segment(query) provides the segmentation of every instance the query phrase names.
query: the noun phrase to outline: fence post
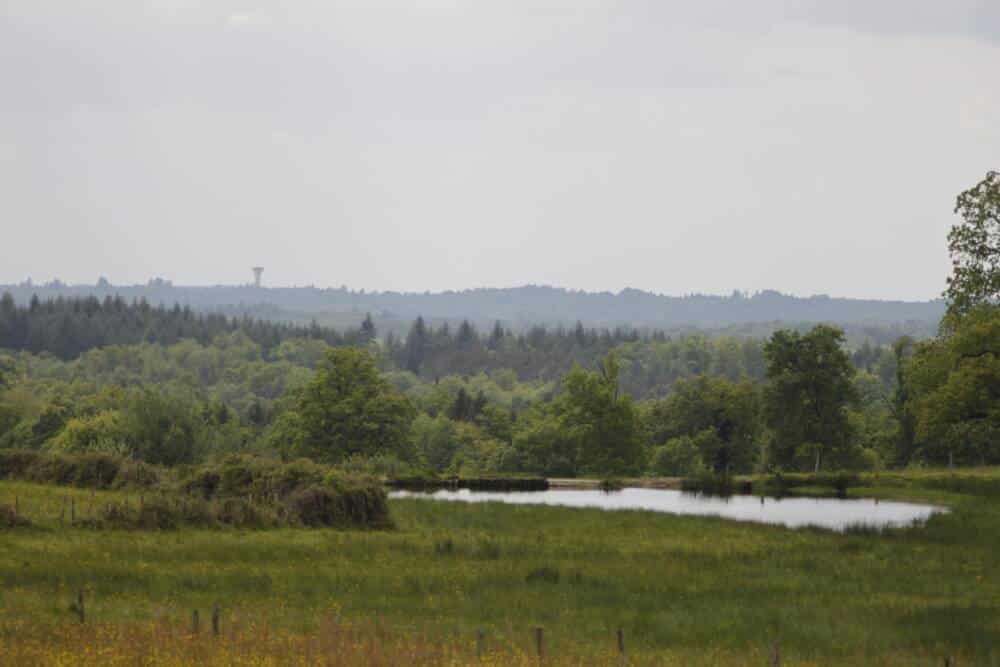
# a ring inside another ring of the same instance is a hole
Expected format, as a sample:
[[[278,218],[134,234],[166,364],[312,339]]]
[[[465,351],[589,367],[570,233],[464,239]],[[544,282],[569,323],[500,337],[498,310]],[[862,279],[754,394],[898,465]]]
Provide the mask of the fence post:
[[[191,630],[192,634],[198,634],[200,630],[200,619],[199,612],[196,608],[192,613],[191,622]]]
[[[539,660],[540,661],[544,660],[544,629],[541,627],[535,627],[535,639],[537,655]]]
[[[778,640],[772,643],[770,658],[770,663],[771,667],[779,667],[781,659],[780,658],[780,646]]]
[[[75,507],[75,498],[71,498],[71,523],[75,523],[76,518]]]
[[[83,624],[85,623],[85,613],[84,598],[84,594],[82,590],[78,591],[76,605],[76,609],[80,623]]]
[[[623,659],[625,655],[625,650],[624,635],[623,631],[620,627],[616,632],[617,644],[619,653]]]
[[[220,633],[220,629],[219,625],[220,621],[220,609],[218,603],[213,605],[212,618],[212,627],[213,635],[217,637]]]
[[[16,522],[20,515],[19,510],[19,499],[17,495],[15,495],[14,500],[14,518]]]
[[[484,643],[485,637],[483,629],[478,629],[477,632],[477,649],[476,647],[477,659],[481,660],[484,650]]]

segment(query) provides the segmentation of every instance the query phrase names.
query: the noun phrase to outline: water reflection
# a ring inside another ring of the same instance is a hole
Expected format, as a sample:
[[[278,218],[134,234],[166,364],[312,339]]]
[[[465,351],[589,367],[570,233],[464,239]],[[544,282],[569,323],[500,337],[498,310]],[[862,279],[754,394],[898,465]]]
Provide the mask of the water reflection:
[[[681,514],[717,516],[735,520],[775,524],[791,527],[816,526],[841,531],[850,526],[861,525],[877,528],[906,526],[922,521],[945,509],[929,505],[873,499],[852,499],[797,497],[771,498],[742,495],[725,497],[686,493],[676,490],[628,488],[615,492],[558,489],[527,492],[494,492],[462,490],[440,490],[432,492],[392,491],[390,498],[428,498],[438,500],[470,502],[501,502],[513,504],[536,504],[599,508],[609,510],[645,510]]]

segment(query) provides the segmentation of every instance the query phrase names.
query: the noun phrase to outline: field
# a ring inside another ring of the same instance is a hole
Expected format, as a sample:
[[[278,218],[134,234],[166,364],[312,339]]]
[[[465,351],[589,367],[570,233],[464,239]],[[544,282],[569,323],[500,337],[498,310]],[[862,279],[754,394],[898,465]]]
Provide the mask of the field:
[[[34,522],[32,527],[0,530],[0,660],[4,664],[430,664],[465,664],[477,661],[477,631],[483,630],[483,662],[495,664],[537,664],[534,628],[544,628],[544,653],[548,664],[621,664],[615,633],[620,627],[631,664],[698,665],[768,665],[776,642],[782,665],[938,665],[951,656],[961,665],[1000,665],[1000,470],[985,470],[956,477],[943,473],[885,475],[863,494],[927,500],[949,505],[952,512],[932,518],[925,527],[891,532],[797,530],[665,514],[407,500],[390,503],[395,529],[357,532],[322,529],[119,531],[61,527],[58,516],[65,496],[83,513],[91,501],[90,491],[0,482],[0,504],[14,505]],[[210,620],[213,605],[219,604],[220,637],[212,636]],[[80,624],[73,600],[83,590],[86,623]],[[106,491],[93,497],[96,504],[117,495]],[[191,615],[200,612],[199,633],[193,632]]]

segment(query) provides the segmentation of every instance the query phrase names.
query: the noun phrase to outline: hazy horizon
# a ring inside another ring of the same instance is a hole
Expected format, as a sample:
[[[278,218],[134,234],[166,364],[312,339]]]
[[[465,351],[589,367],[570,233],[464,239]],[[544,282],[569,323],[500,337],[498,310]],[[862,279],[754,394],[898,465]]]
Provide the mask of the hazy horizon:
[[[157,275],[181,285],[245,284],[251,280],[249,266],[263,265],[265,285],[311,285],[415,293],[538,285],[614,293],[628,287],[665,295],[771,290],[793,295],[916,301],[939,299],[950,269],[945,245],[955,196],[1000,166],[1000,2],[762,0],[758,3],[601,1],[454,6],[432,2],[312,2],[112,0],[88,7],[44,0],[0,6],[0,72],[7,86],[0,114],[0,213],[11,237],[0,268],[0,283],[42,282],[142,284]]]
[[[372,294],[387,293],[420,296],[483,290],[513,290],[525,288],[553,289],[571,293],[619,295],[629,290],[635,290],[661,297],[678,298],[697,296],[727,298],[737,291],[748,297],[767,292],[776,292],[784,296],[805,299],[820,297],[829,297],[834,299],[917,302],[944,301],[942,294],[922,299],[898,299],[854,296],[847,294],[813,293],[805,294],[765,287],[758,290],[745,290],[736,288],[722,292],[676,292],[649,290],[628,286],[618,289],[597,289],[591,290],[563,285],[528,283],[499,286],[490,285],[434,290],[378,290],[359,285],[340,284],[336,285],[304,284],[268,284],[265,280],[258,289],[267,290],[310,289],[325,290],[345,290]],[[102,274],[97,280],[70,282],[55,276],[50,280],[36,280],[30,276],[22,280],[0,283],[0,287],[22,287],[30,277],[32,287],[41,288],[53,285],[57,280],[66,287],[77,289],[97,288],[100,278],[107,279],[111,288],[147,288],[156,280],[166,281],[168,287],[178,289],[226,289],[255,288],[252,280],[232,283],[179,283],[166,276],[153,276],[144,281],[131,283],[117,282]]]

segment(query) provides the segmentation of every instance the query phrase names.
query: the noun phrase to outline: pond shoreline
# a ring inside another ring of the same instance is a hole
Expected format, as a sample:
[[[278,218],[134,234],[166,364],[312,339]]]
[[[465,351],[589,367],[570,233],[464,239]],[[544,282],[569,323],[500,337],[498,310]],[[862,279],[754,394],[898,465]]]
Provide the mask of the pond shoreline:
[[[391,499],[415,499],[467,503],[495,502],[514,505],[586,508],[608,511],[647,511],[679,515],[712,516],[724,519],[799,528],[814,527],[842,532],[859,529],[880,531],[886,529],[904,528],[923,523],[936,514],[949,511],[944,507],[927,504],[869,498],[824,497],[795,495],[778,497],[741,494],[724,496],[687,492],[677,489],[626,487],[615,492],[604,492],[596,484],[585,488],[552,487],[544,491],[479,491],[471,489],[397,490],[388,494]]]

